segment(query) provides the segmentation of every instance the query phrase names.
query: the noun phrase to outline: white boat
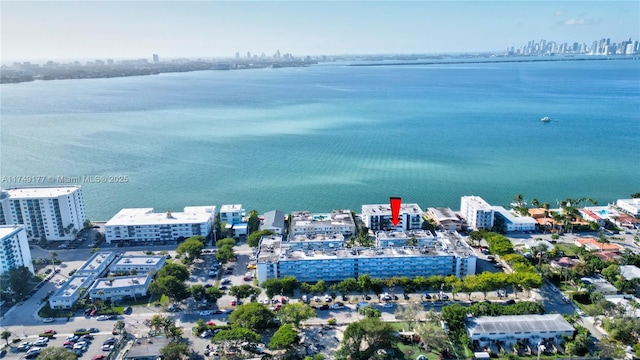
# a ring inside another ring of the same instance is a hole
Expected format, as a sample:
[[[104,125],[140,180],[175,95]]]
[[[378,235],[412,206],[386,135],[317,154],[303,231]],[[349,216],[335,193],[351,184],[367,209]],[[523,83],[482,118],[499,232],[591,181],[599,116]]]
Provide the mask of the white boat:
[[[540,119],[542,120],[540,121],[545,122],[549,122],[552,120],[548,117],[546,116]]]

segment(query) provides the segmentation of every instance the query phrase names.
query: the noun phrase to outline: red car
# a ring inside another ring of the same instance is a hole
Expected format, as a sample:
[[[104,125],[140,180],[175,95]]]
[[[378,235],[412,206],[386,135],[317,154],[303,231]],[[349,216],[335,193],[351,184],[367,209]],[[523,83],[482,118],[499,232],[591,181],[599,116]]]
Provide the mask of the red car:
[[[101,360],[106,359],[108,358],[104,355],[101,354],[97,355],[96,355],[92,357],[92,360]]]
[[[94,309],[90,312],[89,316],[94,316],[96,314],[97,310],[98,309]]]
[[[236,300],[232,300],[231,302],[231,306],[235,306],[236,304]]]
[[[46,330],[42,333],[47,334],[55,334],[53,335],[57,334],[57,331],[56,331],[52,329],[48,329],[50,330]]]

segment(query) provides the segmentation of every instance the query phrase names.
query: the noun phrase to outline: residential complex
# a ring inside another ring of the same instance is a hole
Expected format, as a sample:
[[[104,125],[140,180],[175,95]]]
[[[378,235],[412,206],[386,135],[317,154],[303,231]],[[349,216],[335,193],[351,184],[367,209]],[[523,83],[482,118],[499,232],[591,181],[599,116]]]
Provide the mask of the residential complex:
[[[83,292],[89,288],[95,279],[94,275],[74,275],[57,290],[49,299],[49,305],[51,309],[70,309],[80,297]]]
[[[86,219],[84,202],[80,186],[64,186],[62,187],[27,187],[11,188],[0,191],[0,225],[24,225],[29,239],[39,240],[44,239],[51,241],[64,240],[73,240],[79,230],[83,229]]]
[[[195,207],[185,207],[183,212],[154,213],[152,208],[137,208],[123,209],[119,212],[105,224],[105,235],[107,243],[133,244],[150,242],[155,243],[174,243],[195,235],[208,236],[213,228],[216,206],[197,206]]]
[[[0,275],[13,268],[24,266],[28,268],[31,273],[34,273],[33,265],[27,237],[25,227],[16,225],[0,225]]]
[[[328,214],[312,214],[307,211],[294,211],[291,215],[290,234],[295,235],[311,235],[329,233],[327,234],[338,233],[348,237],[356,234],[356,226],[352,214],[350,210],[335,210]]]
[[[390,278],[396,276],[405,276],[409,277],[439,275],[454,275],[461,277],[476,273],[476,258],[472,250],[465,241],[453,234],[441,233],[432,238],[425,235],[419,237],[425,246],[404,246],[402,242],[408,243],[412,237],[406,234],[395,233],[398,246],[383,246],[392,244],[387,240],[382,240],[377,248],[344,248],[344,241],[338,237],[329,239],[323,237],[320,242],[298,236],[286,242],[282,236],[268,236],[261,239],[257,255],[257,275],[259,284],[270,278],[279,278],[287,276],[295,276],[299,281],[314,282],[319,280],[330,281],[339,281],[349,278],[355,278],[364,274],[378,278]]]
[[[434,220],[437,225],[448,231],[460,231],[462,228],[462,220],[449,208],[427,208],[427,214],[430,218]]]
[[[476,230],[481,229],[491,229],[494,224],[494,209],[484,200],[478,196],[463,196],[461,199],[461,204],[460,211],[461,215],[466,221],[468,227]]]
[[[575,329],[565,320],[561,314],[548,314],[546,315],[526,315],[504,316],[492,316],[470,317],[465,319],[467,333],[472,342],[475,346],[486,347],[498,342],[502,342],[502,347],[507,348],[517,342],[527,342],[531,345],[535,346],[540,342],[550,341],[556,343],[563,343],[563,336],[572,336]]]
[[[536,219],[526,216],[518,216],[514,214],[510,211],[500,206],[492,206],[495,216],[499,217],[504,225],[504,230],[507,232],[514,232],[518,231],[522,232],[527,231],[532,231],[536,229],[537,223]]]
[[[418,230],[410,231],[405,232],[401,231],[378,231],[376,234],[376,246],[379,248],[407,247],[405,246],[422,247],[436,247],[439,239],[433,235],[430,231]]]
[[[130,273],[133,271],[137,273],[157,273],[164,265],[166,261],[165,256],[120,256],[110,267],[110,272],[115,273],[129,272]]]
[[[126,298],[134,298],[146,296],[152,279],[151,275],[145,274],[144,275],[126,276],[111,278],[103,278],[96,280],[89,290],[89,295],[92,300],[96,299],[107,300],[105,299],[120,300]]]
[[[362,220],[367,228],[375,232],[381,230],[385,231],[394,230],[400,231],[419,230],[422,228],[423,217],[423,212],[417,203],[402,203],[399,212],[399,223],[395,227],[391,221],[392,216],[390,204],[362,205],[362,212],[361,214]]]
[[[106,274],[108,268],[113,261],[117,257],[115,252],[102,251],[104,252],[96,252],[76,271],[76,275],[90,275],[96,278],[100,277]]]

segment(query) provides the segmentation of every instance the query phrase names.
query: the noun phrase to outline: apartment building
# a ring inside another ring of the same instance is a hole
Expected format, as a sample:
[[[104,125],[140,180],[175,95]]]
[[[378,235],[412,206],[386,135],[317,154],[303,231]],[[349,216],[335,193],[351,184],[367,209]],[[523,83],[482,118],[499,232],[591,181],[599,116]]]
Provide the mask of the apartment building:
[[[233,231],[233,236],[242,236],[247,235],[247,223],[243,221],[245,214],[245,209],[243,209],[241,204],[234,204],[230,205],[221,205],[219,213],[220,221],[226,223],[226,229]]]
[[[183,212],[154,213],[153,208],[137,208],[123,209],[119,212],[105,224],[105,236],[107,244],[118,243],[125,244],[148,243],[174,243],[192,236],[208,236],[213,229],[216,206],[196,206],[194,207],[185,207]]]
[[[376,246],[380,248],[413,246],[416,247],[435,247],[438,240],[430,231],[418,230],[412,231],[378,231],[376,234]]]
[[[435,221],[436,225],[448,231],[460,231],[462,227],[462,222],[454,212],[449,208],[444,208],[427,208],[427,216],[428,216]]]
[[[495,215],[501,218],[504,224],[506,232],[529,231],[534,231],[536,228],[537,222],[534,218],[527,216],[522,216],[514,214],[508,210],[503,207],[499,206],[492,206]]]
[[[49,299],[49,305],[51,309],[70,309],[76,301],[80,298],[80,295],[84,293],[83,289],[88,290],[95,278],[94,275],[79,275],[77,274],[73,276],[58,289]]]
[[[121,256],[114,261],[110,267],[109,271],[113,273],[130,272],[133,270],[138,273],[151,273],[149,272],[157,273],[165,264],[166,260],[165,256]]]
[[[640,198],[634,198],[630,199],[620,199],[616,201],[616,206],[633,216],[639,216],[640,214]]]
[[[352,236],[356,234],[356,225],[350,210],[335,210],[328,214],[312,214],[308,211],[295,211],[291,213],[290,235],[306,235],[329,234],[338,233],[348,237]]]
[[[280,235],[284,234],[285,230],[285,216],[284,212],[277,210],[273,210],[264,214],[263,218],[260,223],[259,230],[271,230]]]
[[[121,300],[127,298],[132,298],[143,297],[147,295],[149,286],[152,280],[151,275],[147,274],[142,275],[126,276],[111,278],[98,278],[88,291],[89,295],[92,300],[99,299],[104,300],[108,299],[113,300]]]
[[[415,247],[409,246],[366,248],[346,248],[342,246],[324,246],[304,247],[304,242],[284,241],[282,236],[269,236],[261,238],[257,256],[257,278],[260,283],[270,278],[279,278],[294,275],[299,281],[314,282],[319,280],[330,281],[339,281],[349,278],[355,278],[364,274],[378,278],[390,278],[396,276],[409,276],[454,275],[461,277],[470,274],[475,274],[476,258],[471,248],[463,241],[454,238],[454,235],[441,233],[442,239],[433,242],[432,246]],[[402,238],[408,238],[405,234]]]
[[[76,271],[75,275],[82,275],[91,276],[94,278],[98,278],[105,275],[108,269],[111,264],[116,258],[116,252],[111,252],[104,251],[102,252],[96,252]]]
[[[21,225],[0,225],[0,275],[13,268],[17,268],[23,266],[27,267],[31,273],[34,273],[31,254],[26,233],[25,227]]]
[[[30,240],[39,240],[43,238],[50,241],[71,240],[75,239],[76,233],[83,229],[86,218],[83,196],[80,186],[64,186],[60,187],[21,187],[11,188],[0,191],[0,225],[25,225],[27,236]]]
[[[461,207],[460,212],[462,217],[466,220],[467,226],[475,230],[482,229],[491,229],[494,224],[494,209],[484,200],[478,196],[463,196],[461,199]]]
[[[392,216],[390,204],[384,204],[362,205],[362,211],[361,216],[365,225],[369,230],[376,231],[388,231],[392,230],[401,231],[418,230],[422,229],[423,215],[422,209],[415,203],[402,203],[399,212],[399,222],[397,226],[394,226],[391,221]]]

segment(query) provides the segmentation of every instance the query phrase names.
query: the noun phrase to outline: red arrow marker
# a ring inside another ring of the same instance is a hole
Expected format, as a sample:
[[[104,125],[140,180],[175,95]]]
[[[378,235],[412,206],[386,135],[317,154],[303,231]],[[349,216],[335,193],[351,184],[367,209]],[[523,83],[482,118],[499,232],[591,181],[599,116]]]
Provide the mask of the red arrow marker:
[[[400,221],[399,216],[401,204],[402,199],[399,197],[390,197],[391,213],[392,216],[391,221],[394,226],[397,226]]]

